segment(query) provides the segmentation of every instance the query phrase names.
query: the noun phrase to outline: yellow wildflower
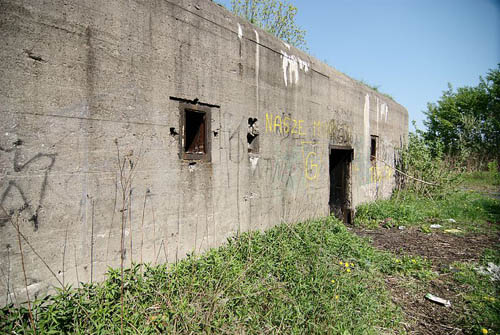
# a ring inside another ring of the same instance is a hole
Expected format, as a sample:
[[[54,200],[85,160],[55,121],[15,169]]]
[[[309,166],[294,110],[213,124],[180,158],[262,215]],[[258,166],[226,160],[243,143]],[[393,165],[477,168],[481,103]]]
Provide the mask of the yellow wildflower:
[[[336,295],[335,298],[337,300],[339,300],[339,295]]]
[[[484,328],[481,329],[482,333],[483,334],[488,334],[488,330]]]
[[[354,264],[352,263],[349,265],[352,267],[354,267]]]
[[[332,279],[331,282],[333,285],[335,282],[335,280]]]
[[[345,265],[345,267],[349,267],[349,263],[346,262]]]
[[[339,265],[343,265],[343,262],[341,261],[339,261]]]
[[[345,271],[350,272],[351,270],[349,268]]]

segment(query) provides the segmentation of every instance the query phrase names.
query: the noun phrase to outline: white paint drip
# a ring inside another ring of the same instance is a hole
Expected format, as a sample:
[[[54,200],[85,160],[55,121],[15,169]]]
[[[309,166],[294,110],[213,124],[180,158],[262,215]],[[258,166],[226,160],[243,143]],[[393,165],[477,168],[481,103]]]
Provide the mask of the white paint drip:
[[[240,24],[238,23],[237,22],[238,28],[238,38],[241,40],[243,36],[242,28]]]
[[[378,97],[377,98],[377,126],[379,120],[382,121],[387,122],[389,109],[387,104],[385,103],[381,103],[381,105]]]
[[[259,157],[250,157],[251,167],[251,168],[253,172],[256,168],[259,160]]]
[[[258,32],[254,29],[255,34],[256,42],[255,71],[256,71],[255,75],[256,87],[256,111],[258,116],[260,117],[260,112],[259,108],[260,104],[259,91],[259,80],[260,60],[260,41]]]
[[[305,61],[294,55],[288,55],[285,51],[281,50],[282,66],[284,78],[285,86],[288,86],[288,81],[291,84],[297,84],[299,80],[299,69],[307,73],[309,70],[309,64]]]
[[[364,125],[364,140],[363,144],[365,156],[367,158],[370,152],[370,139],[371,141],[370,132],[370,101],[369,94],[365,94],[364,111],[363,117]]]

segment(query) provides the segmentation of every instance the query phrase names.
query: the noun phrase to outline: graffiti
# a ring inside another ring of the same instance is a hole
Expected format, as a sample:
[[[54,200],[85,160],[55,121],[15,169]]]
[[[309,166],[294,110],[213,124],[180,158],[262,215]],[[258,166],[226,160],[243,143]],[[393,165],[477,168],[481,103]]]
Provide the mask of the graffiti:
[[[302,145],[302,150],[304,169],[304,176],[306,180],[313,181],[317,179],[320,173],[321,167],[321,156],[318,152],[317,143],[313,142],[304,141],[300,144]]]
[[[394,173],[393,168],[390,168],[392,167],[386,165],[386,166],[382,167],[372,166],[369,168],[370,178],[370,183],[378,183],[392,179]]]
[[[304,120],[300,120],[294,119],[288,116],[281,117],[280,115],[272,116],[274,115],[266,112],[266,133],[268,132],[283,135],[291,135],[306,136],[303,124]]]
[[[287,187],[294,188],[294,181],[293,175],[299,170],[297,164],[291,159],[268,159],[267,162],[267,169],[270,173],[270,177],[271,183],[279,182]]]
[[[310,152],[306,155],[304,171],[306,179],[311,180],[313,180],[317,178],[319,170],[318,165],[316,162],[316,156],[317,156],[315,152]]]
[[[228,137],[229,143],[229,160],[235,163],[239,163],[243,160],[244,156],[244,152],[247,151],[246,147],[243,141],[240,136],[240,132],[244,124],[245,118],[243,117],[239,120],[235,129],[233,131],[231,128],[231,124],[234,123],[232,114],[228,113],[224,113],[224,123],[228,130],[229,138]]]
[[[321,122],[323,121],[313,121],[313,136],[316,138],[326,138],[330,139],[333,143],[338,144],[352,144],[352,129],[347,123],[330,119],[332,120]]]
[[[21,157],[20,148],[23,144],[22,140],[18,140],[13,143],[13,147],[7,149],[0,146],[0,152],[7,154],[14,152],[13,165],[13,174],[8,173],[3,177],[9,180],[6,182],[2,182],[0,186],[6,188],[1,192],[0,205],[7,213],[0,212],[0,226],[4,226],[16,212],[24,214],[33,225],[35,232],[39,227],[39,216],[47,185],[48,175],[55,162],[56,154],[38,153],[33,156],[24,163],[20,163]],[[31,169],[36,169],[42,172],[42,182],[38,192],[26,191],[35,189],[31,180],[28,181],[29,185],[24,185],[20,181],[23,173]]]
[[[312,121],[312,128],[312,137],[318,139],[328,139],[337,144],[352,144],[352,130],[350,125],[346,122],[338,121],[332,119],[328,121]],[[288,115],[283,115],[268,113],[266,113],[266,122],[265,129],[266,133],[270,133],[284,136],[289,135],[296,135],[299,137],[303,137],[307,136],[307,131],[308,127],[304,124],[304,120],[299,119],[295,119]]]

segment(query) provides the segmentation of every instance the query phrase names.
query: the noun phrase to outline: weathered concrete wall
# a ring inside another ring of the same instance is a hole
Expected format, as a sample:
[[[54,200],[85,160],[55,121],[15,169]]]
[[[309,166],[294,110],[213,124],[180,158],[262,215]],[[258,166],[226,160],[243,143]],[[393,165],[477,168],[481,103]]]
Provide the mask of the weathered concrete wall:
[[[110,0],[34,0],[30,1],[2,0],[0,4],[0,203],[7,213],[0,211],[0,302],[23,300],[25,296],[20,254],[15,224],[19,222],[29,289],[32,295],[42,293],[52,286],[102,279],[108,266],[119,267],[122,223],[124,227],[125,266],[135,262],[172,262],[190,253],[217,246],[240,231],[269,228],[283,221],[291,222],[329,215],[329,146],[334,145],[350,146],[354,151],[351,184],[351,206],[382,196],[388,196],[394,184],[392,170],[379,161],[374,167],[370,162],[370,135],[379,135],[378,157],[392,164],[394,151],[407,134],[407,112],[402,106],[234,16],[213,2],[202,0]],[[210,105],[210,161],[180,160],[180,141],[183,137],[178,99],[193,100]],[[248,118],[257,118],[259,152],[248,153]]]

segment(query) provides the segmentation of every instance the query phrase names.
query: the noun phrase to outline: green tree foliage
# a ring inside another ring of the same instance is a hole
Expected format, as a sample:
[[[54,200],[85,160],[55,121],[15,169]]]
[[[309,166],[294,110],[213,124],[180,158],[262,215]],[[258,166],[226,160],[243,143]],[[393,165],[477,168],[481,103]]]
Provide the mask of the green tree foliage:
[[[470,168],[478,168],[485,167],[488,161],[495,159],[500,163],[500,63],[497,69],[490,69],[485,78],[480,77],[480,83],[474,87],[461,87],[455,90],[449,84],[447,89],[436,103],[429,103],[425,113],[428,119],[423,122],[428,130],[423,132],[425,139],[434,145],[442,145],[446,154],[452,157],[458,162]]]
[[[251,23],[265,30],[281,39],[287,43],[303,50],[307,50],[305,38],[306,31],[297,26],[295,22],[295,17],[297,13],[297,8],[291,4],[286,0],[231,0],[231,10],[237,15],[246,19]]]

